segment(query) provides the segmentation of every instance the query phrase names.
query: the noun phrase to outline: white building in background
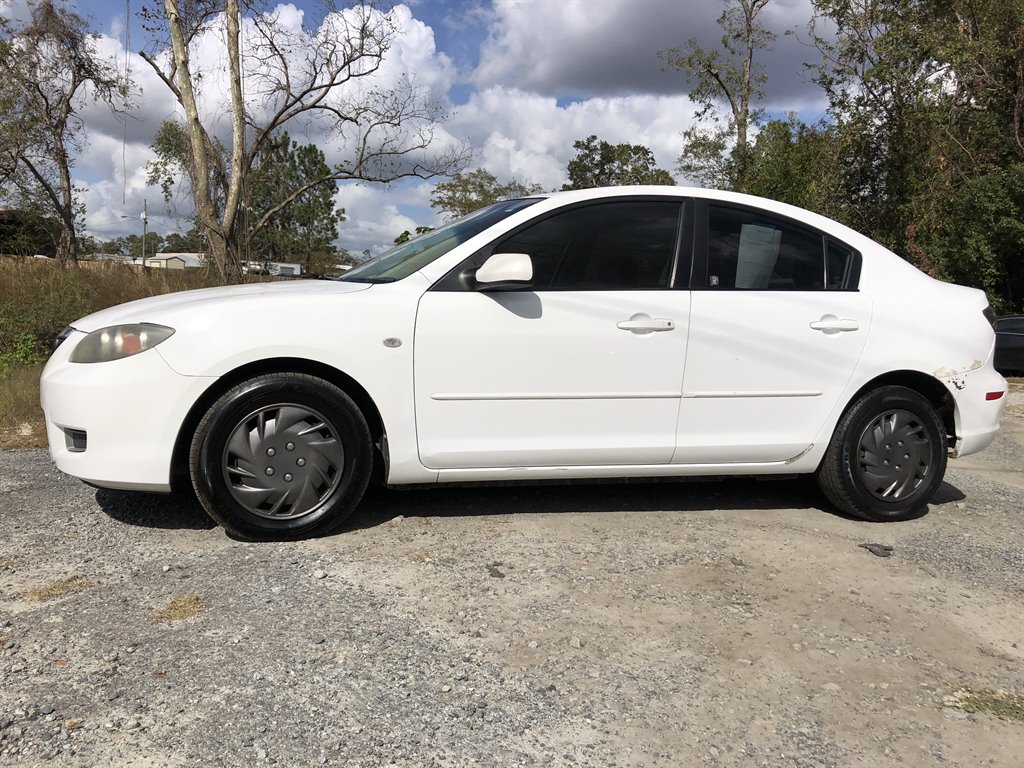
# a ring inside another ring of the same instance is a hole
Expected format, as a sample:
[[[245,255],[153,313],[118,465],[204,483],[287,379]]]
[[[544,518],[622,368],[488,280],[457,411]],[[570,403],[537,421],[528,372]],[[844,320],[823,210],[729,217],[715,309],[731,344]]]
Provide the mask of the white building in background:
[[[201,253],[158,253],[153,256],[147,256],[145,263],[146,267],[173,269],[179,269],[201,267],[205,265],[205,254]],[[141,258],[135,258],[132,263],[141,264]]]

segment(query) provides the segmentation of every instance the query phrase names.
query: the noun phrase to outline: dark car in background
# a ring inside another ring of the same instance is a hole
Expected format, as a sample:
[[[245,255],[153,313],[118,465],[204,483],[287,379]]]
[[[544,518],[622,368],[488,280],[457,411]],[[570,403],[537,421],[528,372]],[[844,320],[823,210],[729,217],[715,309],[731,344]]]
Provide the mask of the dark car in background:
[[[995,344],[994,367],[1002,374],[1024,374],[1024,315],[1012,315],[999,318],[995,321],[996,340]]]

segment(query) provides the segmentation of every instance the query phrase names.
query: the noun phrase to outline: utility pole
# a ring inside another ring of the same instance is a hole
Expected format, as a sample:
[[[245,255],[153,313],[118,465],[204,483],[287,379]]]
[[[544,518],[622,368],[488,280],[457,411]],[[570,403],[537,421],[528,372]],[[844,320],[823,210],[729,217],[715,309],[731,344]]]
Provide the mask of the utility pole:
[[[144,206],[141,218],[143,225],[142,257],[141,263],[143,270],[146,268],[146,253],[148,230],[148,200],[144,198]]]

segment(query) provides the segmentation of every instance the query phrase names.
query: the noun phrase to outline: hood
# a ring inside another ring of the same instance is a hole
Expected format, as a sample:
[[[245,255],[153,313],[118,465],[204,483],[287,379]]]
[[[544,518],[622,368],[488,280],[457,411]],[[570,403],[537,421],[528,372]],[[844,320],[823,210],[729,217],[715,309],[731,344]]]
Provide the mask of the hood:
[[[72,323],[75,329],[85,332],[90,332],[105,327],[128,323],[156,323],[174,327],[174,319],[199,309],[205,313],[216,313],[222,304],[237,307],[240,302],[258,303],[273,302],[282,299],[301,300],[305,297],[336,295],[363,291],[373,286],[368,283],[354,283],[324,280],[298,280],[290,281],[259,283],[185,291],[156,296],[125,303],[91,314]]]

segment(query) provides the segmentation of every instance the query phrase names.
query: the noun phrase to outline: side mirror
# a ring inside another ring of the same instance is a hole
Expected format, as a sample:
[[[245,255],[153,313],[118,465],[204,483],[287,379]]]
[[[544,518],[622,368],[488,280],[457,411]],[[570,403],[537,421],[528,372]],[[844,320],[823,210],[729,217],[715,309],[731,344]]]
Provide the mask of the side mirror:
[[[514,290],[527,287],[533,282],[533,270],[531,257],[524,253],[498,253],[490,256],[477,270],[474,277],[478,288],[482,290]]]

